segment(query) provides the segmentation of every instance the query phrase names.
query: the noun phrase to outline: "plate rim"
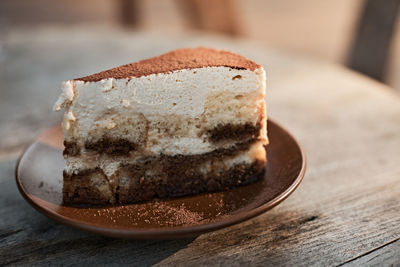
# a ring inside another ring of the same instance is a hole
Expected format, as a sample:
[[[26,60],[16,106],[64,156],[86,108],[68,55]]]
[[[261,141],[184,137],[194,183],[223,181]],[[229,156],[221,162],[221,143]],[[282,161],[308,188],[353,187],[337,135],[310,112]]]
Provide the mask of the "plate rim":
[[[222,220],[199,225],[185,226],[170,228],[146,228],[130,229],[108,228],[93,224],[82,222],[73,218],[64,216],[46,208],[35,202],[32,195],[27,192],[24,188],[19,177],[19,171],[21,163],[29,149],[31,149],[35,143],[39,142],[38,137],[26,147],[18,159],[15,170],[15,180],[19,191],[26,201],[38,211],[44,215],[58,222],[77,229],[109,237],[137,239],[171,239],[197,236],[201,234],[213,231],[234,225],[256,217],[273,208],[289,197],[297,188],[304,178],[307,166],[307,158],[303,147],[299,141],[284,127],[269,118],[267,122],[273,124],[292,138],[299,149],[302,160],[301,168],[297,176],[289,187],[273,199],[253,209],[230,216],[228,220]],[[45,131],[53,127],[47,127]]]

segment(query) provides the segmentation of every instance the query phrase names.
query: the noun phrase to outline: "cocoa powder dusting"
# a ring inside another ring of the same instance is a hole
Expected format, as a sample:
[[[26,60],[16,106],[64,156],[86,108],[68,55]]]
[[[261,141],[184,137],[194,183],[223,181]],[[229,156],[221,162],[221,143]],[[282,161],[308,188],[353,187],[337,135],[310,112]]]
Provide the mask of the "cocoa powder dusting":
[[[192,225],[196,224],[204,219],[202,215],[198,213],[188,210],[183,204],[178,207],[174,207],[166,205],[163,203],[158,203],[153,206],[153,212],[156,214],[162,214],[162,220],[158,220],[158,224],[166,224],[166,226]]]
[[[235,69],[247,69],[253,71],[261,66],[254,62],[244,57],[234,53],[226,51],[208,48],[201,47],[197,48],[188,48],[175,50],[159,56],[124,65],[84,77],[73,79],[86,82],[95,82],[103,79],[110,78],[120,79],[138,77],[162,73],[168,73],[179,70],[207,67],[216,67],[223,66]]]

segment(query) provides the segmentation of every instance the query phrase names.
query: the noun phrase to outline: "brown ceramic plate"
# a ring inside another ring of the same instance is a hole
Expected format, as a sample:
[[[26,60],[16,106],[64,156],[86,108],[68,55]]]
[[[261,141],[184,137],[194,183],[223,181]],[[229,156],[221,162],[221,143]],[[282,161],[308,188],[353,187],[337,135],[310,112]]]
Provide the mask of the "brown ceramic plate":
[[[270,139],[267,155],[268,160],[266,175],[264,179],[254,184],[237,188],[229,191],[203,194],[194,196],[160,200],[146,203],[104,207],[89,206],[85,207],[75,207],[62,205],[62,171],[65,164],[62,157],[62,132],[60,126],[56,126],[46,131],[31,145],[27,149],[20,159],[16,171],[16,177],[18,188],[27,201],[40,212],[57,221],[73,227],[103,235],[116,237],[149,239],[172,238],[197,235],[241,222],[256,216],[272,208],[284,200],[294,191],[301,181],[304,175],[306,166],[305,155],[297,141],[285,130],[272,121],[268,121],[268,132]]]

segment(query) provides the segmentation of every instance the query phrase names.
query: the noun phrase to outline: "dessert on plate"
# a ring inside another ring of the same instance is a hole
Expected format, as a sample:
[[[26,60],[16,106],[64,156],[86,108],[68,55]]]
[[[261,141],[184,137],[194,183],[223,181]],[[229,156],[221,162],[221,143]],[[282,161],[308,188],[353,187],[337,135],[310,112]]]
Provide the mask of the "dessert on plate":
[[[63,82],[61,95],[55,106],[56,111],[64,108],[63,127],[66,165],[64,172],[63,197],[65,203],[81,203],[102,204],[131,203],[159,198],[180,196],[224,190],[254,182],[264,177],[266,162],[266,146],[268,142],[266,128],[265,87],[265,71],[261,66],[250,60],[234,53],[206,48],[175,50],[160,56],[125,65],[88,76]]]

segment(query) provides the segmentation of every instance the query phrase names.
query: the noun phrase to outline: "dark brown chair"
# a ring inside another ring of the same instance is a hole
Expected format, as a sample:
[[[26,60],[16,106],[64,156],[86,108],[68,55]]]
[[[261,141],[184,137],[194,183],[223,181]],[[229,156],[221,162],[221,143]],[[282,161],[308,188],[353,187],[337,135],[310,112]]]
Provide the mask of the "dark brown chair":
[[[359,19],[358,28],[348,58],[347,66],[355,70],[365,74],[378,80],[383,81],[385,77],[385,72],[388,59],[388,54],[393,34],[393,30],[397,19],[399,15],[400,0],[387,0],[383,1],[379,0],[366,0]]]

